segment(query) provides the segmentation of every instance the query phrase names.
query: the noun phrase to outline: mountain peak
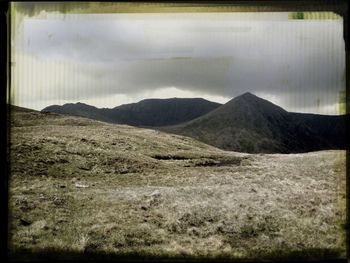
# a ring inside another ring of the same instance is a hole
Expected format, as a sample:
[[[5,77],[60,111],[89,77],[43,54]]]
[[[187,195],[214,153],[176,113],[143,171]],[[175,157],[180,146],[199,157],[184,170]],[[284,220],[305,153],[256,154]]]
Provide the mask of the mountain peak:
[[[250,105],[254,105],[263,103],[265,100],[249,92],[246,92],[242,94],[236,97],[235,97],[226,103],[226,105],[237,105],[235,104],[244,105],[248,104]]]
[[[283,108],[280,107],[267,100],[257,96],[249,92],[247,92],[243,94],[234,98],[226,104],[229,107],[237,107],[242,111],[246,113],[247,111],[256,110],[267,113],[286,112]]]
[[[261,98],[249,92],[246,92],[242,94],[243,95],[238,96],[235,98],[236,100],[239,99],[246,99],[244,100],[251,99],[261,99]]]
[[[247,97],[257,97],[257,96],[249,92],[246,92],[240,96]]]

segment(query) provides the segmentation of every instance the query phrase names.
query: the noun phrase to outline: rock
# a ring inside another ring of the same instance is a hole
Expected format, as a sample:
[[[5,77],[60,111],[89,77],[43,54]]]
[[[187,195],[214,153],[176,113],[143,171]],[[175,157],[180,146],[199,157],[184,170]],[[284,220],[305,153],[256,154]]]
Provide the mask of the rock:
[[[89,171],[91,170],[93,165],[89,163],[83,163],[79,165],[78,164],[78,168],[82,170]]]
[[[28,201],[25,199],[20,199],[16,200],[16,205],[22,205],[27,206],[28,205]]]
[[[53,204],[57,205],[55,206],[60,206],[65,204],[65,199],[63,198],[58,197],[54,197],[53,202]]]
[[[60,158],[59,160],[58,158],[58,163],[62,163],[61,164],[65,163],[69,163],[69,161],[68,160],[64,158]]]
[[[160,197],[161,195],[160,191],[158,190],[156,190],[149,195],[149,196],[154,197]]]
[[[81,183],[75,183],[75,187],[80,188],[85,188],[89,187],[89,185]]]
[[[161,193],[160,194],[159,190],[156,190],[149,195],[149,199],[148,201],[150,206],[155,206],[159,204],[160,203],[160,199]]]
[[[24,219],[20,219],[20,224],[24,226],[28,226],[32,224],[33,223],[28,220]]]

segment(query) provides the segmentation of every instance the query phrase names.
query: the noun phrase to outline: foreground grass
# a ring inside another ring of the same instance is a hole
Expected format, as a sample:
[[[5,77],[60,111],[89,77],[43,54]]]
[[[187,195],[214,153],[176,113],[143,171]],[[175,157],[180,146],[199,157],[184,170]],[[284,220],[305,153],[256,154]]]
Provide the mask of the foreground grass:
[[[230,259],[293,258],[314,259],[345,258],[345,231],[341,227],[345,220],[345,151],[326,151],[303,154],[279,155],[254,155],[226,152],[185,137],[167,134],[156,131],[119,125],[111,125],[85,119],[33,112],[14,112],[11,135],[10,214],[10,253],[14,257],[36,253],[43,256],[65,252],[66,256],[102,255],[139,256],[174,258],[226,258]]]

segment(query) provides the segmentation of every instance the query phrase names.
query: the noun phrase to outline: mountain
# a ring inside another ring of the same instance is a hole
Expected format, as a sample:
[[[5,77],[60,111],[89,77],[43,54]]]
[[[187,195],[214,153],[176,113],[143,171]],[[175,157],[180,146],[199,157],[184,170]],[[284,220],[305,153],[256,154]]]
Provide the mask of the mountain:
[[[85,117],[89,118],[108,122],[113,122],[108,117],[104,116],[104,115],[99,108],[82,103],[78,102],[79,103],[68,103],[61,106],[59,105],[52,105],[45,108],[40,112],[47,112],[63,114],[68,115]]]
[[[169,99],[148,99],[135,103],[122,105],[111,109],[105,108],[101,109],[81,103],[49,106],[41,111],[86,117],[107,122],[143,127],[156,127],[160,130],[181,135],[188,136],[225,150],[253,153],[293,153],[332,149],[346,149],[346,115],[335,116],[299,113],[288,112],[282,108],[250,93],[246,93],[231,100],[223,105],[198,98],[186,99],[175,98]]]
[[[146,99],[137,103],[125,104],[111,109],[107,108],[100,109],[92,106],[81,103],[71,104],[65,104],[62,106],[54,105],[44,108],[41,112],[51,112],[69,115],[86,117],[98,120],[120,124],[126,124],[136,126],[162,126],[173,125],[189,121],[207,113],[221,106],[221,104],[205,100],[201,98],[172,98],[168,99]]]
[[[314,151],[325,149],[345,149],[345,121],[346,116],[326,116],[313,114],[291,113],[272,103],[256,96],[250,93],[246,93],[233,99],[209,113],[188,122],[182,124],[160,128],[164,131],[191,137],[222,149],[242,152],[257,153],[261,152],[268,153],[290,153]]]
[[[346,126],[348,115],[331,116],[327,115],[308,114],[300,113],[289,113],[295,121],[301,123],[311,128],[318,136],[322,138],[328,142],[329,149],[346,149],[345,145],[347,141],[347,131]]]

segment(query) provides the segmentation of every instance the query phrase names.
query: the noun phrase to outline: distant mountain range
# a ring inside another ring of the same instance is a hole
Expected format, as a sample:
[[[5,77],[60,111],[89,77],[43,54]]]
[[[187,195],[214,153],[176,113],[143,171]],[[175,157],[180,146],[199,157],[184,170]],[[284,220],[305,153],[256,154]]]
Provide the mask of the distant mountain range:
[[[44,108],[41,112],[51,112],[77,116],[81,116],[103,121],[119,124],[124,124],[142,127],[149,127],[173,125],[185,122],[201,116],[221,106],[221,104],[205,100],[201,98],[173,98],[169,99],[146,99],[137,103],[125,104],[111,109],[107,108],[100,109],[92,106],[81,103],[71,104],[65,104],[62,106],[54,105]]]
[[[298,113],[291,113],[268,101],[249,93],[246,93],[231,100],[223,105],[200,99],[150,99],[131,104],[122,105],[112,109],[101,109],[81,103],[49,106],[41,111],[52,112],[86,117],[108,122],[138,126],[150,126],[166,132],[188,136],[222,149],[250,153],[293,153],[332,149],[346,149],[346,115],[336,116]]]

